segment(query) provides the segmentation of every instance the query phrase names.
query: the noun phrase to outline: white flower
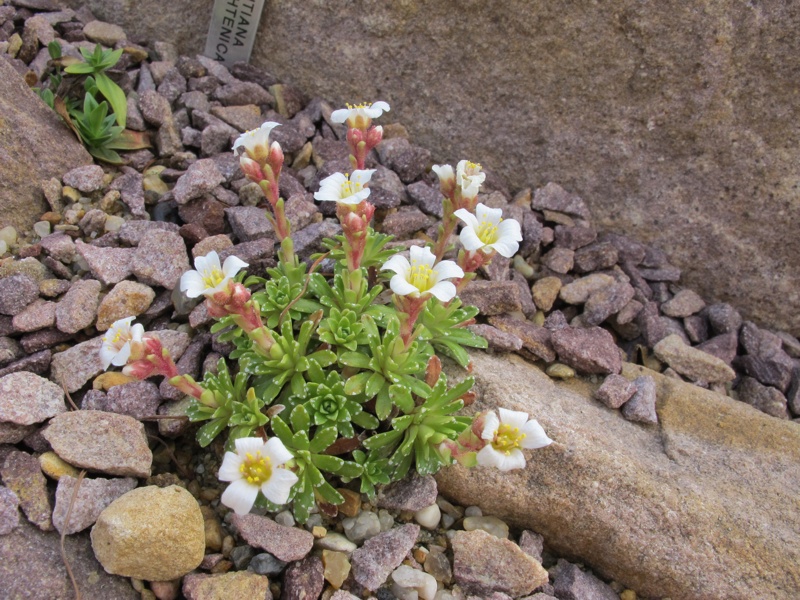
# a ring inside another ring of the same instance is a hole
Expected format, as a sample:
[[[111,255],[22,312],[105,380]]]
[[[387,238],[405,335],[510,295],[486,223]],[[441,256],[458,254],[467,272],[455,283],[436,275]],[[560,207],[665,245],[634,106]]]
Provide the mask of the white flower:
[[[260,437],[236,438],[235,443],[236,452],[226,452],[219,473],[219,480],[231,483],[221,497],[222,503],[241,515],[249,513],[256,500],[259,490],[271,502],[284,505],[288,500],[292,486],[298,481],[298,477],[291,471],[280,466],[294,457],[277,437],[270,438],[265,444]]]
[[[218,292],[226,290],[228,283],[241,269],[245,268],[249,265],[235,256],[228,256],[221,268],[219,257],[216,251],[212,251],[204,257],[197,257],[194,262],[196,270],[190,270],[183,274],[180,281],[180,289],[190,298],[195,298],[202,295],[211,296]]]
[[[455,176],[454,171],[451,165],[433,165],[432,169],[436,174],[441,183],[445,183],[449,182],[454,181]]]
[[[553,443],[536,420],[528,420],[528,413],[499,408],[500,418],[493,412],[486,413],[484,424],[481,438],[490,442],[476,454],[478,465],[496,467],[502,471],[524,468],[526,461],[521,449],[537,449]]]
[[[354,128],[360,123],[367,123],[372,119],[380,117],[383,112],[390,112],[390,105],[382,100],[369,105],[365,103],[353,105],[347,104],[347,108],[335,110],[331,115],[331,121],[335,123],[342,123],[349,122]]]
[[[430,294],[443,302],[449,302],[456,294],[456,286],[447,279],[464,277],[464,272],[455,262],[447,260],[434,265],[436,258],[428,247],[412,246],[410,250],[410,261],[399,254],[392,257],[383,265],[382,270],[390,270],[396,273],[390,280],[390,287],[394,293],[400,296],[410,295],[415,298],[422,294]]]
[[[244,133],[239,136],[234,143],[233,148],[235,154],[238,147],[243,147],[248,154],[253,155],[258,155],[260,148],[265,156],[269,147],[268,140],[271,130],[280,125],[276,122],[267,121],[258,128]]]
[[[131,354],[131,342],[141,342],[144,331],[142,324],[130,325],[135,317],[130,317],[118,320],[112,324],[103,337],[100,352],[100,356],[104,369],[108,369],[109,365],[120,366],[125,366]]]
[[[355,170],[349,177],[342,173],[335,173],[327,177],[320,182],[320,190],[313,195],[316,201],[333,201],[344,204],[355,205],[366,199],[370,194],[370,189],[364,187],[370,180],[375,169],[368,170]]]
[[[465,224],[460,234],[460,241],[466,250],[473,251],[483,248],[496,250],[499,254],[505,257],[512,257],[517,251],[522,237],[519,223],[513,219],[502,219],[502,209],[492,209],[479,202],[476,207],[477,217],[463,208],[454,212],[455,216],[462,220]]]
[[[475,198],[479,191],[481,185],[487,176],[482,171],[481,165],[466,160],[462,160],[457,164],[456,171],[456,183],[460,186],[462,198]]]

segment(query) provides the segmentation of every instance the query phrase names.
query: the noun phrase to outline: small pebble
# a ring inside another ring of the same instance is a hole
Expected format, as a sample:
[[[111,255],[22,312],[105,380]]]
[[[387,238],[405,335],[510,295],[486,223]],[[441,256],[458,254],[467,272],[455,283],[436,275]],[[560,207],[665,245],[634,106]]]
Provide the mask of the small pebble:
[[[436,503],[417,512],[414,515],[415,521],[427,529],[433,530],[437,527],[441,519],[441,512],[439,507]]]

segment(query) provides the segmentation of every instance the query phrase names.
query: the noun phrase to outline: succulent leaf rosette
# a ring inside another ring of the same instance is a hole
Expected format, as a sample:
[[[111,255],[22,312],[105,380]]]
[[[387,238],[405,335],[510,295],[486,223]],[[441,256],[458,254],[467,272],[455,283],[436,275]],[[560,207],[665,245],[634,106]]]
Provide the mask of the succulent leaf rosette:
[[[406,254],[389,247],[390,236],[373,231],[369,183],[374,170],[365,169],[366,154],[381,140],[384,131],[371,123],[390,108],[386,102],[376,102],[334,111],[332,122],[347,124],[353,171],[323,178],[316,200],[335,202],[343,234],[322,242],[327,252],[305,263],[296,256],[277,181],[284,157],[279,145],[268,140],[277,123],[270,122],[237,138],[234,148],[247,178],[259,184],[265,195],[279,241],[278,264],[262,277],[240,273],[249,265],[232,255],[222,263],[215,252],[195,259],[195,269],[184,274],[179,287],[189,297],[202,297],[222,341],[231,341],[235,349],[199,382],[180,374],[158,339],[128,318],[114,324],[104,340],[101,356],[105,366],[120,366],[143,377],[161,374],[190,398],[187,414],[192,422],[202,423],[196,438],[203,447],[221,435],[227,448],[218,477],[230,484],[220,500],[238,514],[248,513],[254,505],[274,510],[287,503],[302,524],[316,508],[329,513],[345,500],[337,489],[346,484],[374,499],[376,488],[406,476],[412,469],[425,476],[455,462],[504,470],[525,467],[524,451],[551,443],[541,426],[523,413],[501,409],[499,414],[464,415],[461,410],[472,398],[473,377],[451,384],[442,372],[438,355],[450,356],[463,367],[469,367],[468,347],[485,348],[487,342],[467,329],[479,312],[473,307],[463,306],[457,295],[479,266],[488,264],[497,253],[508,258],[516,252],[521,237],[519,223],[475,201],[485,175],[478,164],[467,161],[434,167],[442,187],[444,216],[439,238],[429,246],[412,245]],[[443,257],[459,223],[461,246],[454,261]],[[326,256],[334,272],[322,273],[318,268]]]

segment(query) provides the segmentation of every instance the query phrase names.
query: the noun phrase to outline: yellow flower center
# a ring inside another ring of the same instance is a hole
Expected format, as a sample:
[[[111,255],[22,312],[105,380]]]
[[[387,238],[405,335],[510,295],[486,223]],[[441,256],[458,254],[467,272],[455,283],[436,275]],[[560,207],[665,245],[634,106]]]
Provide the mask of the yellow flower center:
[[[363,189],[363,185],[356,181],[351,181],[346,177],[345,181],[341,185],[341,198],[346,198],[351,196],[359,192]]]
[[[432,281],[433,269],[426,264],[420,264],[416,262],[412,264],[409,274],[408,282],[422,292],[428,291],[432,287],[433,283]]]
[[[246,453],[245,458],[240,467],[240,471],[248,483],[259,486],[268,481],[272,474],[271,461],[269,457],[263,456],[259,450],[254,456],[250,453]]]
[[[464,171],[465,175],[470,176],[478,175],[481,171],[482,167],[479,163],[475,163],[468,161],[466,164]]]
[[[362,109],[368,108],[371,104],[365,102],[363,103],[354,104],[346,103],[346,106],[349,110]]]
[[[492,244],[496,242],[498,238],[498,227],[502,219],[496,224],[484,218],[480,223],[476,233],[480,240],[485,244]]]
[[[506,424],[501,424],[498,428],[494,441],[492,443],[493,448],[498,451],[508,455],[515,449],[521,448],[521,442],[525,439],[526,435],[520,432],[519,428]]]
[[[203,283],[208,288],[214,288],[222,282],[225,278],[224,274],[221,270],[217,269],[206,270],[202,275]]]

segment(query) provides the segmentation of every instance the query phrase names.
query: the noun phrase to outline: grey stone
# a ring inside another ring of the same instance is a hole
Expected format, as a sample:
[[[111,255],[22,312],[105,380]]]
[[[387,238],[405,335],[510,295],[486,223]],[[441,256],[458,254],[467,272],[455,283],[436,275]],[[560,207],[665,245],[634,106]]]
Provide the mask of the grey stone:
[[[127,278],[132,272],[132,262],[135,250],[131,248],[99,248],[78,240],[76,246],[78,252],[86,261],[93,276],[105,285],[113,285]]]
[[[425,213],[433,216],[439,218],[443,217],[443,196],[438,187],[434,187],[424,181],[417,181],[407,186],[407,192],[412,202],[418,206]]]
[[[144,234],[134,255],[131,265],[133,274],[141,281],[149,285],[161,286],[172,290],[178,283],[182,274],[190,269],[186,247],[183,239],[179,234],[164,230],[154,229]]]
[[[627,420],[632,421],[654,424],[658,422],[658,417],[656,411],[656,384],[652,377],[646,376],[639,376],[632,383],[636,390],[632,397],[622,406],[622,414]]]
[[[75,256],[75,242],[63,232],[57,232],[41,238],[40,244],[45,253],[57,260],[66,264],[69,264]]]
[[[0,379],[0,421],[12,423],[19,425],[30,425],[41,422],[65,411],[64,392],[60,387],[38,375],[28,372],[19,372],[6,375]]]
[[[4,486],[0,486],[0,536],[6,535],[15,529],[19,524],[19,514],[18,509],[19,503],[19,499],[13,491]]]
[[[465,306],[476,306],[482,315],[491,316],[518,311],[522,309],[519,287],[514,281],[493,282],[473,280],[460,292],[459,297]]]
[[[504,332],[512,334],[520,338],[523,343],[523,348],[547,363],[552,362],[557,358],[551,340],[552,334],[547,328],[536,325],[528,321],[524,321],[502,316],[489,317],[489,323]]]
[[[39,296],[39,288],[37,282],[32,278],[22,274],[16,274],[0,279],[0,314],[13,316],[19,313]]]
[[[554,241],[556,246],[575,250],[588,245],[595,241],[597,234],[596,230],[590,226],[571,226],[557,225],[554,230],[555,236]]]
[[[740,400],[767,414],[780,419],[790,419],[787,407],[787,399],[778,389],[763,385],[755,379],[751,377],[743,377],[736,388]]]
[[[225,214],[236,238],[241,242],[248,242],[264,238],[274,238],[274,228],[267,218],[265,209],[249,206],[240,206],[225,209]]]
[[[368,589],[374,591],[386,581],[389,575],[403,560],[414,545],[420,530],[419,525],[407,524],[379,534],[369,539],[359,548],[352,553],[350,559],[352,569],[351,574],[358,583]]]
[[[410,237],[416,232],[425,229],[433,224],[433,219],[414,206],[402,206],[397,212],[387,215],[381,226],[381,231],[400,239]]]
[[[557,572],[554,582],[554,588],[557,598],[564,600],[618,600],[619,596],[612,588],[590,573],[582,570],[576,565],[560,559],[557,566]]]
[[[143,187],[143,176],[137,172],[127,172],[114,180],[111,184],[111,190],[119,190],[121,199],[125,205],[127,205],[133,216],[140,218],[144,218],[148,215],[145,209],[145,197]],[[149,226],[146,221],[144,226]]]
[[[76,494],[77,479],[65,474],[59,478],[56,493],[55,505],[53,511],[53,523],[56,529],[62,534],[69,535],[79,532],[94,524],[101,512],[115,499],[133,489],[137,486],[137,480],[130,478],[115,479],[93,478],[85,478],[81,480]],[[65,522],[69,510],[69,523]]]
[[[99,411],[73,411],[58,415],[52,419],[43,434],[54,450],[63,460],[75,466],[112,475],[127,477],[149,477],[153,455],[148,446],[143,424],[132,417]]]
[[[608,374],[604,380],[602,385],[595,391],[594,397],[610,408],[617,409],[630,399],[637,391],[637,387],[625,378],[617,374]]]
[[[630,284],[620,282],[602,288],[592,293],[587,300],[584,306],[583,318],[584,322],[590,325],[599,325],[609,317],[614,314],[620,311],[633,299],[635,292],[634,288]]]
[[[109,389],[108,393],[97,397],[87,402],[88,395],[84,399],[81,409],[103,411],[126,415],[139,419],[155,415],[162,399],[156,384],[149,381],[135,381],[124,384],[116,385]]]
[[[659,341],[653,348],[654,353],[657,357],[675,370],[693,381],[714,382],[721,382],[732,381],[735,377],[735,373],[730,367],[717,357],[692,347],[683,342],[678,335],[672,334]]]
[[[252,557],[249,563],[248,570],[249,570],[261,575],[274,576],[281,574],[289,563],[280,560],[268,553],[260,553]],[[247,549],[253,550],[248,545]]]
[[[552,249],[542,256],[540,260],[543,265],[556,273],[565,274],[572,270],[574,262],[574,251],[569,249],[556,247]]]
[[[413,145],[406,139],[398,137],[384,140],[379,143],[376,149],[382,164],[395,172],[404,183],[410,183],[418,178],[423,174],[431,159],[431,154],[429,150]]]
[[[57,305],[55,311],[56,325],[59,330],[66,333],[76,333],[92,325],[96,319],[100,293],[102,288],[101,283],[95,280],[82,280],[74,283]]]
[[[582,247],[575,251],[574,256],[574,270],[579,273],[588,273],[599,270],[607,269],[612,267],[617,263],[618,255],[616,248],[611,244],[607,242],[595,242],[595,243]]]
[[[263,549],[282,561],[289,562],[301,560],[311,551],[313,544],[313,536],[308,532],[302,529],[280,525],[271,519],[253,514],[246,515],[234,515],[232,522],[244,540],[252,546]]]
[[[81,192],[88,193],[94,192],[103,188],[104,184],[104,172],[101,166],[97,165],[87,165],[72,169],[63,175],[62,180],[65,185],[72,187]]]
[[[483,324],[468,325],[468,329],[474,333],[486,339],[491,350],[502,352],[512,352],[520,350],[523,346],[523,342],[521,338],[514,334],[505,332],[491,325]]]
[[[12,323],[16,332],[31,332],[54,326],[56,321],[56,303],[39,299],[31,303],[22,311],[13,317]]]
[[[312,555],[291,564],[284,573],[283,579],[282,600],[305,600],[311,598],[318,598],[322,592],[325,583],[323,563],[320,557]]]
[[[702,298],[695,292],[689,289],[682,289],[672,299],[662,304],[661,311],[666,315],[672,317],[688,317],[701,311],[706,305]]]
[[[179,204],[184,204],[189,201],[211,191],[224,181],[224,177],[218,168],[216,163],[211,159],[201,159],[192,164],[184,175],[180,177],[172,191],[176,202]]]
[[[47,489],[47,482],[41,470],[38,459],[32,455],[13,448],[4,458],[4,462],[0,466],[0,475],[5,486],[16,494],[19,500],[19,505],[29,521],[44,531],[52,530],[51,507]]]
[[[619,351],[610,333],[599,327],[582,328],[578,329],[568,327],[552,331],[551,338],[552,345],[558,355],[559,360],[585,374],[602,374],[619,373],[621,368],[621,361]]]
[[[585,219],[589,219],[591,215],[586,205],[581,198],[574,194],[569,193],[556,183],[550,182],[545,186],[536,190],[532,199],[531,208],[538,210],[552,210],[561,212],[576,216]]]
[[[412,473],[403,479],[381,489],[377,499],[377,506],[391,510],[416,512],[435,503],[437,495],[437,487],[433,476],[420,476],[416,473]]]

